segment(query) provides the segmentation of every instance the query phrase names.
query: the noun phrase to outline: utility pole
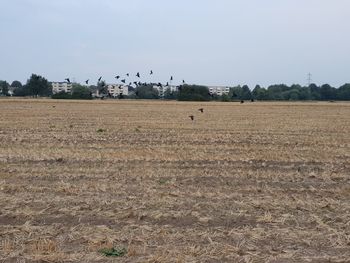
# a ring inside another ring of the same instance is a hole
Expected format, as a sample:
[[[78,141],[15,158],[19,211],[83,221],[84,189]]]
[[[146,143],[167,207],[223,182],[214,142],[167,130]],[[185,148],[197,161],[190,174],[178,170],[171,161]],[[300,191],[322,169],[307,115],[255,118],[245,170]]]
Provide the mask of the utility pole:
[[[310,73],[308,73],[307,78],[308,85],[309,87],[312,82],[312,74]]]

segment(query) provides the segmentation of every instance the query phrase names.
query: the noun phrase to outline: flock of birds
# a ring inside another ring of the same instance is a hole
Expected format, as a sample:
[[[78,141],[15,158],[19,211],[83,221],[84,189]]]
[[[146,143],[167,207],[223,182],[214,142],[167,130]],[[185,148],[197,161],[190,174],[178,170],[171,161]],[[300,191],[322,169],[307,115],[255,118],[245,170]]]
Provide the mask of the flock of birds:
[[[138,81],[129,82],[129,86],[135,85],[135,87],[142,86],[146,86],[154,83],[150,83],[142,82],[140,80]],[[106,85],[104,81],[102,81],[102,77],[101,75],[98,79],[97,83],[103,88],[106,86],[104,85]],[[116,75],[115,78],[116,80],[120,80],[121,83],[126,84],[126,78],[122,78],[120,75]],[[163,84],[159,82],[158,84],[155,84],[159,87],[164,87],[162,86],[168,87],[170,86],[168,81],[164,86]],[[195,121],[195,115],[189,115],[188,117],[190,118],[192,122]],[[139,79],[141,79],[141,76],[139,72],[137,72],[135,76]],[[203,114],[204,112],[204,108],[201,108],[197,110]],[[90,85],[89,84],[90,79],[88,79],[85,81],[86,85]],[[68,81],[66,82],[71,83],[70,78],[66,78],[65,81]],[[170,79],[170,83],[174,80],[173,76],[171,76]],[[130,77],[130,73],[126,73],[125,75],[129,78]],[[150,71],[149,75],[153,75],[153,70],[150,70]],[[182,80],[182,84],[186,84],[185,80]],[[177,86],[177,88],[181,89],[182,86],[180,85],[181,86]],[[244,102],[242,99],[240,103],[243,104]],[[254,99],[251,99],[251,102],[254,102]],[[210,94],[211,96],[213,95],[211,94]]]
[[[137,77],[138,81],[131,81],[129,82],[129,86],[131,86],[135,85],[135,87],[142,86],[146,86],[155,83],[150,83],[142,82],[140,81],[141,77],[141,75],[138,71],[135,76]],[[121,75],[117,75],[116,74],[115,79],[120,81],[121,83],[126,84],[127,82],[127,78],[130,78],[130,73],[127,73],[125,74],[126,78],[122,78],[122,76]],[[169,82],[171,83],[174,79],[172,75],[170,78],[170,81],[165,84],[159,82],[155,84],[160,87],[166,86],[164,87],[170,87]],[[98,78],[98,85],[103,88],[106,85],[104,81],[102,81],[102,76]],[[65,81],[69,83],[71,83],[70,78],[65,78]],[[89,85],[90,78],[89,80],[88,78],[85,82],[86,85]],[[150,70],[149,76],[150,75],[154,75],[153,70]],[[182,80],[182,84],[186,84],[185,80]]]

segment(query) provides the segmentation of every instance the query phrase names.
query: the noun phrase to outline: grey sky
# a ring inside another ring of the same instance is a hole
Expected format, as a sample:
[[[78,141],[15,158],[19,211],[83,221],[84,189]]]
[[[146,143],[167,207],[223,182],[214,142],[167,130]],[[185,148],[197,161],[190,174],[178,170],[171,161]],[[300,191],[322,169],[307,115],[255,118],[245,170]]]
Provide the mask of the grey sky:
[[[68,77],[82,83],[85,79],[90,79],[94,82],[101,74],[108,83],[114,81],[115,74],[136,73],[146,74],[151,68],[155,73],[152,80],[148,75],[146,80],[166,82],[173,74],[177,83],[184,79],[189,83],[212,85],[226,85],[249,84],[252,89],[256,83],[265,86],[276,83],[305,84],[308,72],[312,72],[314,81],[318,84],[329,83],[335,86],[350,82],[350,0],[175,0],[12,0],[0,0],[0,53],[1,57],[0,70],[0,78],[10,82],[16,79],[24,82],[32,73],[40,74],[51,80],[61,80]]]

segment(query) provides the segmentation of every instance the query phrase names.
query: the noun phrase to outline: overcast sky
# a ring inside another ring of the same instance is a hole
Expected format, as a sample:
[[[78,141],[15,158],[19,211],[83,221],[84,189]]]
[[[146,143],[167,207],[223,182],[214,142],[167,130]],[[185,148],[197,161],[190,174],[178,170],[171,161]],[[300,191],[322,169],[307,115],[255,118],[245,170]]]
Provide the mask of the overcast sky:
[[[42,75],[51,81],[61,81],[67,77],[82,83],[86,78],[95,83],[100,74],[107,82],[114,83],[114,76],[130,72],[133,76],[139,71],[148,80],[165,82],[173,75],[176,83],[185,79],[187,83],[210,85],[227,85],[248,84],[252,89],[257,83],[264,86],[280,83],[305,85],[307,81],[307,73],[312,72],[314,82],[318,84],[329,83],[335,86],[350,82],[350,0],[344,0],[91,0],[0,0],[0,56],[0,79],[10,82],[17,79],[23,82],[33,73]],[[147,74],[151,68],[154,72],[152,78]]]

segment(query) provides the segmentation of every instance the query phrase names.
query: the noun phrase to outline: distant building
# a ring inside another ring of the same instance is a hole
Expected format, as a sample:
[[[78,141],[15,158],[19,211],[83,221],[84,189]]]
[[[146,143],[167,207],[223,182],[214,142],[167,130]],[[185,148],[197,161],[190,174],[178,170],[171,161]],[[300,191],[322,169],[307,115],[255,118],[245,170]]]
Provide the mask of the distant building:
[[[71,93],[72,91],[72,84],[67,82],[52,82],[52,90],[53,94],[56,94],[62,92]]]
[[[217,86],[208,86],[208,87],[210,94],[215,95],[221,96],[225,94],[228,95],[230,91],[230,88],[229,87]]]
[[[129,94],[129,86],[127,85],[111,84],[107,84],[108,93],[113,97],[115,98],[119,96],[119,95],[128,96]]]
[[[8,92],[9,96],[14,96],[14,92],[16,88],[17,89],[18,88],[10,86]]]
[[[178,90],[178,86],[171,85],[165,86],[163,86],[153,85],[153,88],[157,90],[158,90],[159,96],[160,98],[164,98],[164,95],[167,90],[169,90],[171,93],[179,91]]]

